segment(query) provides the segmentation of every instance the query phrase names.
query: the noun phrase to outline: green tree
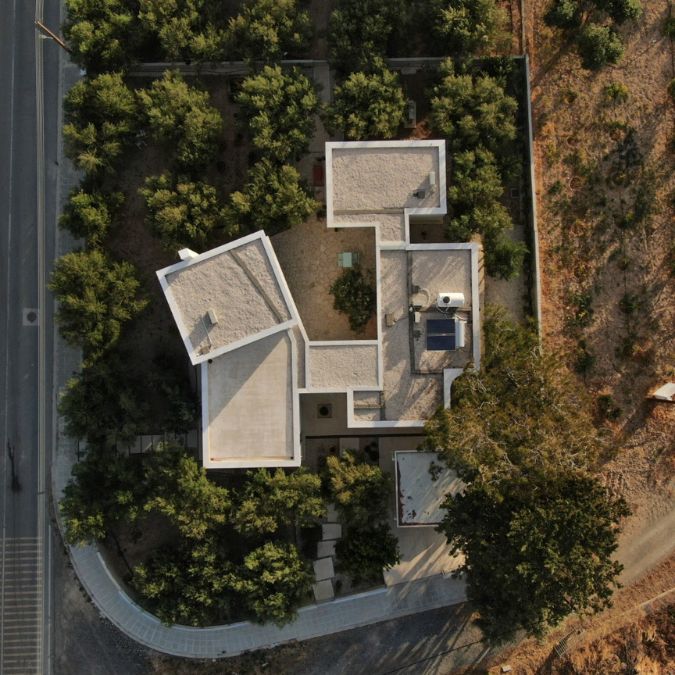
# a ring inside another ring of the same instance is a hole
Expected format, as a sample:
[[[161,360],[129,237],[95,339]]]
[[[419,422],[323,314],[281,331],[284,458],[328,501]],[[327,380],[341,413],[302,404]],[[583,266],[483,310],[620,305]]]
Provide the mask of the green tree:
[[[318,206],[317,202],[309,196],[308,191],[300,184],[300,176],[296,169],[288,165],[279,166],[266,159],[262,159],[250,168],[244,190],[231,193],[225,214],[226,225],[232,236],[262,229],[270,235],[276,233],[303,222]]]
[[[581,24],[582,18],[582,12],[579,0],[553,0],[544,16],[545,21],[548,25],[566,29],[578,28]]]
[[[607,13],[616,24],[621,24],[627,21],[638,19],[642,13],[642,6],[639,0],[594,0],[594,4],[601,10]]]
[[[503,85],[496,79],[485,74],[456,73],[452,60],[446,59],[440,66],[442,81],[434,88],[431,103],[431,122],[435,131],[447,139],[449,149],[454,152],[473,150],[480,146],[495,154],[504,154],[505,147],[516,138],[516,119],[517,103],[514,98],[506,94]]]
[[[339,569],[347,574],[355,585],[361,582],[369,582],[382,583],[382,573],[400,562],[400,555],[397,538],[392,534],[389,525],[385,523],[380,523],[358,528],[347,528],[346,533],[336,544],[336,553],[339,563]]]
[[[134,266],[127,262],[113,262],[101,251],[93,249],[88,251],[77,251],[66,254],[56,262],[49,287],[55,294],[58,304],[56,319],[63,337],[70,345],[82,347],[86,360],[94,360],[118,341],[122,325],[134,317],[147,305],[147,301],[138,297],[139,283],[135,276]]]
[[[199,465],[194,458],[178,447],[167,445],[153,452],[147,472],[148,492],[149,496],[144,505],[145,512],[155,511],[164,515],[176,526],[182,538],[190,540],[201,540],[211,535],[224,525],[231,508],[229,493],[225,488],[217,485],[208,479],[204,468]]]
[[[91,446],[82,460],[73,465],[71,479],[64,491],[64,496],[59,505],[65,528],[67,542],[72,545],[81,545],[97,541],[103,541],[116,528],[122,524],[135,524],[141,512],[140,507],[141,497],[134,489],[139,484],[138,473],[138,464],[128,457],[119,455],[113,451],[95,446]]]
[[[159,176],[148,177],[139,192],[144,198],[148,212],[146,223],[154,235],[159,238],[162,244],[166,249],[175,251],[186,246],[197,248],[205,248],[210,232],[224,225],[224,210],[220,204],[214,187],[200,181],[194,182],[183,176],[175,177],[165,173]]]
[[[172,546],[163,546],[146,561],[133,569],[132,584],[142,597],[148,601],[149,608],[167,625],[178,624],[192,626],[207,626],[227,620],[232,599],[226,583],[226,576],[231,566],[227,561],[224,554],[212,538],[201,541],[181,541]]]
[[[290,544],[268,542],[254,550],[245,557],[242,568],[227,576],[227,584],[231,589],[239,594],[243,603],[259,623],[271,621],[280,626],[295,618],[297,608],[310,590],[313,577],[306,562],[302,560],[296,548]]]
[[[91,73],[125,69],[134,61],[144,37],[140,29],[133,3],[122,0],[66,0],[67,19],[63,26],[64,36],[71,50],[71,57],[74,62]]]
[[[611,558],[617,547],[618,522],[630,512],[623,499],[611,497],[596,478],[571,473],[531,477],[526,480],[503,478],[493,490],[481,481],[468,486],[463,492],[447,499],[443,506],[448,510],[439,529],[445,533],[454,553],[461,551],[465,557],[464,570],[467,574],[468,596],[480,613],[480,624],[488,639],[499,641],[510,639],[520,628],[537,637],[572,613],[597,612],[609,606],[613,586],[622,566]]]
[[[578,45],[583,67],[590,70],[597,70],[606,65],[617,63],[623,54],[623,46],[619,35],[612,27],[593,24],[587,24],[580,33],[578,39]]]
[[[244,80],[235,100],[241,107],[246,126],[251,136],[253,146],[262,153],[281,162],[297,158],[307,149],[315,127],[315,116],[320,106],[314,85],[296,68],[287,73],[283,72],[280,66],[266,66],[258,72],[250,75]]]
[[[480,371],[468,370],[453,382],[451,409],[440,409],[427,424],[425,445],[432,451],[439,450],[451,468],[466,482],[482,482],[488,487],[503,479],[513,479],[534,473],[547,475],[584,470],[594,465],[602,448],[602,444],[588,411],[592,408],[582,390],[554,356],[541,353],[536,332],[509,321],[502,310],[493,307],[486,310],[483,328],[485,351]]]
[[[527,249],[522,242],[513,242],[505,233],[513,228],[511,216],[500,200],[504,190],[500,172],[493,154],[483,148],[456,153],[452,158],[452,174],[448,193],[449,219],[446,237],[452,241],[468,241],[475,232],[482,235],[485,254],[486,268],[491,276],[509,279],[520,272]]]
[[[354,331],[361,332],[373,315],[376,307],[376,289],[371,275],[364,275],[359,266],[355,266],[344,270],[343,272],[330,287],[330,292],[334,298],[333,308],[349,317],[350,328]]]
[[[74,162],[77,167],[92,175],[114,170],[123,152],[134,141],[138,123],[137,105],[132,91],[127,88],[120,73],[105,73],[93,78],[86,78],[76,83],[69,91],[64,100],[65,122],[63,131],[67,156]]]
[[[483,52],[492,46],[496,36],[502,28],[505,22],[504,11],[492,0],[435,0],[431,3],[433,7],[432,31],[437,41],[445,47],[444,53],[457,53],[465,56],[472,53]]]
[[[321,494],[321,479],[306,469],[300,468],[289,474],[278,468],[272,475],[265,469],[247,472],[247,482],[239,495],[232,519],[232,523],[238,532],[249,535],[259,535],[277,532],[283,525],[294,525],[298,527],[307,527],[315,524],[327,513]]]
[[[357,72],[350,74],[345,81],[334,89],[334,101],[328,112],[328,125],[344,131],[345,137],[350,140],[377,139],[389,139],[395,136],[404,120],[405,110],[405,99],[398,75],[386,69],[381,61],[379,67],[371,73]]]
[[[186,170],[199,170],[215,156],[222,127],[222,118],[217,109],[210,105],[208,92],[189,86],[183,79],[179,72],[167,70],[162,78],[154,81],[149,88],[136,91],[152,137],[156,140],[165,143],[173,150],[175,159],[179,166]]]
[[[156,35],[165,57],[170,60],[199,61],[210,61],[223,60],[225,45],[225,30],[218,25],[224,23],[219,9],[219,3],[206,0],[139,0],[139,17],[142,24],[149,34]]]
[[[383,473],[379,466],[361,461],[355,452],[346,452],[343,457],[328,456],[326,468],[326,486],[331,499],[341,513],[345,524],[357,528],[367,527],[386,514],[388,500],[392,494],[392,484],[390,475]]]
[[[142,433],[147,408],[138,383],[126,367],[125,361],[113,352],[87,365],[74,377],[68,380],[60,397],[58,406],[59,412],[65,419],[65,430],[68,435],[77,439],[86,439],[89,444],[114,446],[118,442],[130,442],[137,434]]]
[[[299,9],[297,0],[245,0],[240,14],[230,20],[227,30],[227,41],[230,58],[247,60],[272,62],[285,58],[303,56],[311,34],[311,22],[308,12]]]
[[[59,221],[59,227],[68,230],[74,237],[85,238],[89,246],[99,246],[106,237],[113,217],[124,201],[124,195],[120,192],[105,193],[93,188],[78,186],[72,190]]]
[[[399,0],[340,0],[330,16],[328,34],[330,60],[337,69],[344,73],[359,71],[369,71],[374,61],[386,57],[388,42],[405,9],[405,4]]]

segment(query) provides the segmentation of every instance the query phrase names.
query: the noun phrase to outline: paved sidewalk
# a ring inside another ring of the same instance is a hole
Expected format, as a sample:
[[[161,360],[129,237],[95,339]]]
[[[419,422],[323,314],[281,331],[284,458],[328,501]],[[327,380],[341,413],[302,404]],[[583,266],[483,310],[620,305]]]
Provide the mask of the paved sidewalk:
[[[155,650],[181,657],[212,658],[237,655],[245,651],[271,647],[286,642],[312,638],[463,602],[465,597],[465,582],[440,575],[302,608],[296,621],[282,628],[245,622],[208,628],[192,628],[181,626],[166,626],[131,600],[108,569],[96,546],[70,547],[71,561],[80,581],[101,613],[129,637]],[[58,502],[69,479],[72,465],[77,459],[77,443],[63,432],[63,421],[59,418],[56,425],[51,469],[52,493],[58,514]],[[54,349],[54,381],[57,388],[56,397],[67,380],[79,369],[80,354],[66,345],[56,333]],[[70,190],[78,182],[78,176],[60,151],[60,202],[64,203]],[[61,72],[61,89],[64,93],[80,77],[76,66],[66,65]],[[76,242],[60,229],[57,233],[57,256],[75,248]]]

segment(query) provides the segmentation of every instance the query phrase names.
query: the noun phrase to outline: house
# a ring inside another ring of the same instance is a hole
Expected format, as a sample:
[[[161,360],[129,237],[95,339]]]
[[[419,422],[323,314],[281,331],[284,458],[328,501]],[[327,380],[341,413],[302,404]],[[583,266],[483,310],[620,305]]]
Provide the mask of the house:
[[[425,228],[439,221],[446,212],[445,141],[415,141],[327,143],[325,150],[326,228],[373,228],[375,233],[375,279],[377,290],[377,336],[369,340],[312,341],[308,336],[269,238],[261,231],[199,255],[186,249],[179,252],[182,261],[156,272],[193,365],[200,367],[202,411],[202,458],[206,469],[301,465],[309,429],[327,418],[333,435],[417,433],[439,405],[449,406],[451,382],[469,365],[480,366],[479,247],[477,243],[426,243]],[[332,407],[345,405],[344,419],[334,419]],[[340,264],[352,264],[351,256],[343,255]]]

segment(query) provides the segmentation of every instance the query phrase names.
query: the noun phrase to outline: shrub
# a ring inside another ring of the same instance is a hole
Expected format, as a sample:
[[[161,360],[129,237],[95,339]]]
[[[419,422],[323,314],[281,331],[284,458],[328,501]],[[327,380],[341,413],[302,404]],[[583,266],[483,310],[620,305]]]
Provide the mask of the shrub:
[[[343,83],[335,88],[333,104],[328,113],[329,126],[343,131],[348,140],[377,139],[389,139],[395,136],[404,120],[405,110],[405,99],[398,75],[387,70],[381,62],[376,71],[371,73],[361,72],[352,73]]]
[[[344,270],[338,279],[331,285],[330,292],[334,298],[333,308],[348,316],[350,328],[355,331],[361,332],[369,321],[375,310],[376,300],[376,292],[371,275],[364,275],[359,266]]]
[[[675,78],[673,78],[670,82],[668,86],[668,92],[674,103],[675,101]]]
[[[508,237],[502,230],[494,235],[490,233],[485,239],[485,257],[486,269],[489,275],[495,277],[507,280],[515,277],[521,272],[528,249],[524,242],[515,241]]]
[[[578,44],[583,67],[592,70],[597,70],[606,65],[617,63],[623,54],[623,46],[620,37],[612,27],[593,24],[587,24],[579,35]]]
[[[621,24],[629,20],[636,20],[642,13],[642,8],[640,0],[594,0],[594,4],[601,10],[607,13],[617,24]]]
[[[336,554],[340,571],[345,572],[355,585],[361,582],[369,582],[382,583],[382,572],[401,562],[397,538],[392,534],[389,525],[385,523],[379,523],[360,528],[347,527],[346,532],[336,545]]]
[[[670,16],[665,19],[663,30],[663,34],[672,40],[675,39],[675,16]]]
[[[637,295],[630,293],[626,292],[622,297],[619,302],[619,307],[622,312],[628,315],[632,314],[636,312],[639,306],[639,299]]]
[[[603,394],[598,396],[597,401],[599,413],[603,418],[610,420],[617,420],[621,415],[621,409],[616,404],[613,398],[610,394]]]
[[[627,101],[629,97],[629,88],[623,83],[614,82],[605,86],[604,91],[604,96],[606,101],[612,103],[622,103]]]

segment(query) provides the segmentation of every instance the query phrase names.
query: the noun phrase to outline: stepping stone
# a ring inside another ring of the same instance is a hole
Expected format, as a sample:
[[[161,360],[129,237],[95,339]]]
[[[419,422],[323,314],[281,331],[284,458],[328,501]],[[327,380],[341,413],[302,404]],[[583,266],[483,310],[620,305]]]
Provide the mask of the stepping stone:
[[[337,523],[324,523],[322,526],[322,540],[333,540],[341,538],[341,524]]]
[[[337,522],[338,518],[338,514],[335,506],[333,503],[327,504],[326,522],[331,523]]]
[[[316,603],[317,602],[325,602],[334,599],[334,590],[332,580],[324,580],[313,584],[312,587]]]
[[[316,582],[325,580],[329,580],[333,578],[335,574],[334,572],[333,561],[331,557],[327,557],[316,560],[313,564]]]
[[[318,542],[317,549],[317,557],[320,558],[332,556],[335,556],[335,552],[336,540],[330,540],[328,541],[324,541]]]

